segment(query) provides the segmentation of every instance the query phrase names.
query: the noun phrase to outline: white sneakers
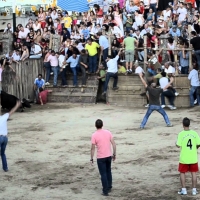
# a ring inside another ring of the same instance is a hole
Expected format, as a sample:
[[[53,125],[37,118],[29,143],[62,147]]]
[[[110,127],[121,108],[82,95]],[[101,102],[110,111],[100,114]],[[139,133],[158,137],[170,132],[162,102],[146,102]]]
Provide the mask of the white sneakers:
[[[194,104],[195,106],[197,103],[197,99],[195,99]]]
[[[175,110],[176,108],[176,107],[171,105],[167,105],[167,107],[171,110]]]
[[[48,82],[45,83],[46,87],[47,86],[51,84]]]
[[[148,108],[149,106],[149,104],[145,105],[145,108]]]
[[[187,191],[186,188],[182,188],[178,193],[180,195],[187,195]],[[193,197],[194,196],[198,194],[198,193],[195,187],[194,189],[193,187],[192,192]]]
[[[162,108],[165,108],[165,105],[161,105]]]
[[[176,92],[175,91],[175,96],[178,96],[180,94]]]

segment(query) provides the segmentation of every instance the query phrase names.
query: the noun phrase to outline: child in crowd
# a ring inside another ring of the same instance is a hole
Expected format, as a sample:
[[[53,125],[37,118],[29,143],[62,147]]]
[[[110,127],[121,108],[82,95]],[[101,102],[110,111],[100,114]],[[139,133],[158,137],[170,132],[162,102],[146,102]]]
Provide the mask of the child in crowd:
[[[99,71],[99,76],[97,77],[99,81],[100,80],[102,82],[103,88],[105,84],[106,74],[106,72],[104,68],[103,64],[100,64],[98,71]]]
[[[123,66],[122,65],[118,65],[118,73],[121,74],[126,74],[126,68]]]

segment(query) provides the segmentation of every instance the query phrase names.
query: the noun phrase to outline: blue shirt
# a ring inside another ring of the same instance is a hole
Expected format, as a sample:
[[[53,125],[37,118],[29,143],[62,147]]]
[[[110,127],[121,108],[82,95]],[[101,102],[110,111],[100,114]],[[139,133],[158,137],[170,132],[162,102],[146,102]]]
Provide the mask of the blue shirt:
[[[103,46],[103,49],[107,49],[109,47],[109,43],[107,38],[105,36],[101,35],[99,38],[99,43],[102,48]]]
[[[70,67],[73,68],[74,68],[78,65],[79,59],[79,57],[78,54],[76,58],[73,58],[73,56],[70,56],[67,60],[67,61],[65,62],[70,63]]]
[[[180,37],[181,35],[180,31],[177,27],[176,32],[173,31],[173,28],[171,28],[169,32],[169,34],[171,34],[174,38],[175,36]]]
[[[178,53],[178,55],[180,58],[179,63],[180,61],[180,66],[183,67],[188,67],[189,65],[189,52],[185,53],[185,58],[183,58],[183,54],[182,51]]]
[[[40,79],[40,81],[37,77],[34,82],[34,83],[38,88],[42,88],[45,84],[45,83],[44,79]]]
[[[83,31],[82,29],[82,33],[85,39],[87,39],[88,38],[90,33],[88,29],[84,29]]]

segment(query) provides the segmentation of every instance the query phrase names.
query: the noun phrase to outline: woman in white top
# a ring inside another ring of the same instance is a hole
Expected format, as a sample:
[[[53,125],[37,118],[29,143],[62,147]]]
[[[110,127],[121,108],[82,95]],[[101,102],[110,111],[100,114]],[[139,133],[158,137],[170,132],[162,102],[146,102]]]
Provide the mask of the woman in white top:
[[[132,27],[136,30],[137,30],[141,27],[143,26],[144,22],[144,20],[143,15],[139,14],[139,11],[135,11],[134,13],[135,17],[135,21]]]
[[[170,7],[167,7],[166,10],[163,10],[162,15],[164,19],[165,22],[168,18],[169,16],[170,18],[172,14],[171,9]]]
[[[183,2],[180,2],[179,5],[179,7],[177,11],[177,14],[179,14],[178,21],[179,22],[181,22],[185,20],[187,15],[187,9],[184,7]]]
[[[169,49],[171,49],[167,51],[168,59],[169,61],[174,62],[174,47],[175,49],[174,39],[172,38],[168,38],[167,48]]]
[[[114,19],[116,22],[118,27],[120,28],[122,32],[124,32],[122,20],[122,15],[119,9],[119,7],[116,7],[116,11],[114,11],[113,15],[114,13]]]
[[[42,30],[41,27],[41,25],[38,21],[38,19],[36,19],[34,25],[33,23],[33,27],[34,31],[36,31],[40,29]]]
[[[56,9],[54,9],[51,14],[51,17],[53,21],[58,18],[58,15]]]

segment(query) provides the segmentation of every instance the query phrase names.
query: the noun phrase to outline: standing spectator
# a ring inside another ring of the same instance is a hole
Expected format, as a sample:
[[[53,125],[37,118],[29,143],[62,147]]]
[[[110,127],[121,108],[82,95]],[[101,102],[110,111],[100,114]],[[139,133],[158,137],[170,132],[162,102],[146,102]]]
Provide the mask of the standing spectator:
[[[190,41],[190,42],[192,45],[194,49],[197,60],[198,68],[200,71],[200,37],[195,33],[197,32],[193,31],[191,33],[192,38],[193,37]]]
[[[1,116],[0,117],[0,145],[1,153],[2,167],[4,171],[4,172],[8,172],[8,168],[7,161],[5,153],[6,148],[8,141],[8,136],[7,138],[8,133],[7,126],[7,121],[10,116],[18,109],[21,104],[19,100],[17,102],[16,100],[16,105],[12,108],[10,112],[5,114]]]
[[[42,57],[42,51],[40,46],[36,44],[32,43],[31,46],[31,54],[29,58],[36,58],[34,59],[38,58],[37,59]]]
[[[96,73],[97,69],[97,59],[98,53],[97,49],[100,47],[98,43],[92,41],[92,39],[88,39],[87,42],[86,47],[85,45],[85,50],[87,50],[89,55],[89,72],[92,73]]]
[[[53,83],[53,87],[57,87],[57,81],[59,69],[59,65],[57,55],[56,57],[55,52],[53,49],[51,52],[51,55],[48,56],[47,61],[48,62],[50,62],[51,68],[52,72],[53,70],[54,78]]]
[[[99,40],[99,44],[101,48],[101,53],[103,56],[103,62],[105,70],[107,68],[106,64],[106,60],[108,56],[109,44],[109,42],[105,35],[102,35],[102,32],[98,32],[97,35],[97,36]]]
[[[127,16],[126,25],[125,23],[126,28],[126,32],[130,32],[131,28],[132,30],[133,21],[131,17],[131,14],[128,14]]]
[[[85,50],[84,48],[81,52],[81,54],[79,58],[79,65],[82,72],[82,85],[83,87],[86,86],[86,71],[88,68],[88,53],[87,55]]]
[[[120,51],[119,51],[117,56],[115,58],[111,59],[113,57],[109,56],[108,55],[107,61],[107,65],[108,69],[107,71],[105,83],[104,88],[104,93],[103,91],[102,95],[105,95],[107,91],[108,86],[110,78],[113,77],[114,79],[113,86],[113,90],[117,90],[120,88],[117,86],[118,80],[118,62],[117,64],[119,57],[120,54],[122,50],[121,48]]]
[[[47,99],[48,93],[51,93],[53,91],[51,90],[44,90],[43,88],[39,88],[39,92],[38,96],[39,94],[38,101],[37,103],[41,105],[43,105],[47,103]]]
[[[197,94],[197,89],[200,85],[200,82],[198,74],[198,70],[196,66],[194,65],[193,64],[193,68],[190,72],[188,76],[189,81],[190,79],[190,84],[191,86],[189,96],[190,94],[190,107],[194,107],[194,93],[196,93],[198,105],[200,105],[200,94]]]
[[[21,40],[25,40],[26,39],[29,32],[30,32],[28,28],[24,28],[22,25],[20,28],[20,30],[18,34],[18,38],[23,39]]]
[[[126,33],[128,34],[126,38],[124,39],[123,46],[125,46],[125,53],[126,67],[127,73],[132,73],[132,69],[134,60],[134,56],[135,44],[137,45],[138,44],[136,39],[132,37],[131,37],[130,33]],[[130,65],[130,69],[128,69],[129,67]]]
[[[180,58],[181,73],[182,74],[188,74],[189,68],[189,52],[184,49],[186,48],[182,48],[182,51],[179,52],[178,55]]]
[[[40,7],[39,10],[38,17],[38,21],[41,25],[41,28],[44,29],[46,25],[46,15],[44,9],[43,11],[43,7]]]
[[[185,174],[186,172],[190,172],[192,176],[192,195],[196,195],[198,193],[196,189],[197,183],[197,172],[199,171],[198,166],[198,156],[197,152],[199,147],[200,147],[200,138],[197,132],[194,131],[189,128],[190,124],[190,119],[186,118],[184,118],[182,122],[184,130],[179,133],[177,139],[176,146],[181,149],[180,152],[179,165],[178,170],[180,173],[180,178],[182,189],[177,193],[181,195],[186,195],[187,193],[186,186],[185,182],[186,182]]]
[[[64,28],[66,28],[69,32],[71,35],[71,26],[72,20],[70,16],[69,17],[67,10],[65,13],[65,17],[63,18],[64,22]]]
[[[36,104],[39,100],[38,101],[39,93],[39,88],[44,88],[45,86],[45,82],[43,78],[42,80],[42,74],[38,74],[38,78],[35,79],[34,84],[34,90],[36,101],[35,100]]]
[[[100,175],[101,175],[101,179],[103,190],[101,191],[103,191],[102,195],[104,196],[108,196],[108,193],[111,192],[112,186],[112,179],[111,166],[112,158],[114,162],[116,158],[116,145],[113,136],[110,131],[102,129],[103,125],[103,121],[101,119],[97,119],[99,120],[96,120],[95,124],[97,131],[92,135],[91,140],[92,145],[91,146],[91,162],[93,165],[93,159],[95,151],[95,146],[97,146],[97,163]],[[112,155],[111,149],[111,145],[112,144],[113,149],[113,153]]]
[[[45,78],[46,82],[45,85],[50,85],[49,81],[50,77],[51,67],[50,62],[47,61],[48,58],[51,54],[51,49],[47,49],[47,52],[44,59],[44,66],[46,73],[46,77]]]
[[[155,14],[155,22],[157,22],[157,15],[158,1],[160,0],[149,0],[150,5],[150,9],[152,9]]]
[[[178,16],[179,14],[178,21],[180,23],[186,20],[187,14],[187,10],[184,6],[184,3],[183,2],[179,2],[179,7],[177,11]]]
[[[78,86],[77,81],[77,72],[79,68],[78,65],[79,60],[79,56],[76,55],[78,54],[73,53],[73,55],[68,58],[66,62],[69,63],[70,63],[70,67],[73,73],[73,86],[76,87]]]

